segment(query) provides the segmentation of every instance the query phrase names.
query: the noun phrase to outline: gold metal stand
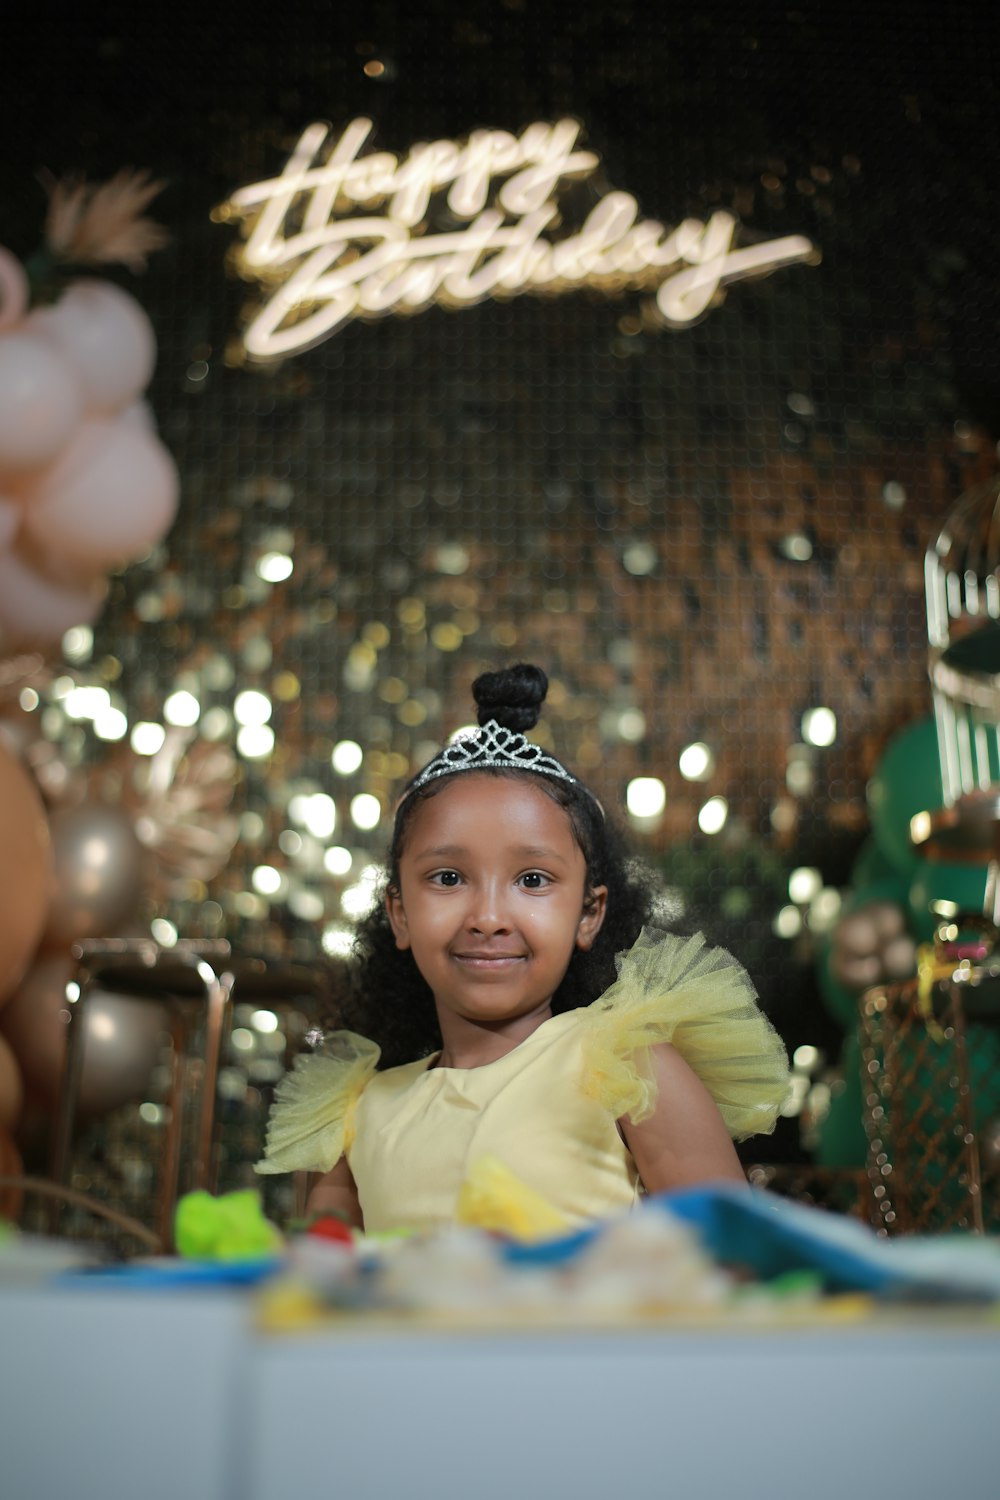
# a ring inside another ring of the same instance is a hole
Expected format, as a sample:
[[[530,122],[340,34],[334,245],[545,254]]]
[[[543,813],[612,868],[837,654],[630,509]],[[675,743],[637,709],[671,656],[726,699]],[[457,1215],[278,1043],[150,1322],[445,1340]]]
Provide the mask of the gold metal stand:
[[[160,1175],[156,1230],[165,1247],[173,1245],[173,1222],[180,1184],[188,1067],[195,1024],[205,1019],[193,1162],[189,1175],[192,1188],[216,1191],[215,1104],[223,1046],[230,1026],[234,999],[269,1003],[327,991],[328,976],[322,967],[251,957],[235,958],[227,941],[183,940],[168,949],[149,939],[84,940],[73,946],[78,996],[70,1003],[65,1073],[52,1144],[51,1175],[54,1182],[69,1188],[72,1169],[72,1146],[84,1059],[84,1024],[88,995],[97,987],[141,1002],[155,1002],[167,1005],[173,1048],[168,1100],[169,1114]]]

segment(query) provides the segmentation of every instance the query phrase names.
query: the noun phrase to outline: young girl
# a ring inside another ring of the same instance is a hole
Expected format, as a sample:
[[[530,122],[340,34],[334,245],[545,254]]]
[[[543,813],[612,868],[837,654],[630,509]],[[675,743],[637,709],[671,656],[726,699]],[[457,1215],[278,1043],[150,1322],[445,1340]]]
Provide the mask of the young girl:
[[[342,1030],[326,1038],[322,1053],[300,1058],[277,1090],[261,1172],[308,1170],[322,1174],[309,1199],[309,1212],[338,1212],[364,1230],[428,1229],[453,1221],[463,1185],[484,1159],[493,1159],[551,1206],[564,1224],[581,1225],[633,1205],[641,1194],[721,1179],[745,1180],[731,1139],[772,1130],[788,1084],[783,1044],[759,1010],[747,975],[727,953],[651,929],[654,878],[629,858],[596,797],[559,762],[522,734],[536,723],[548,680],[537,667],[520,666],[479,677],[473,686],[481,729],[443,749],[408,785],[397,808],[384,903],[363,924],[357,941],[359,1001],[350,1018],[365,1034]]]

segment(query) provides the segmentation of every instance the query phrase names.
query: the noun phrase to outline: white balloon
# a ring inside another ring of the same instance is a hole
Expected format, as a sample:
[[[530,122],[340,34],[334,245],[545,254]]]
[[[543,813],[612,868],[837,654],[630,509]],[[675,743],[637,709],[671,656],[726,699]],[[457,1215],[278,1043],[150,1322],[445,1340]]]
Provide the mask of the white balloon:
[[[147,315],[136,300],[113,283],[97,280],[76,281],[56,305],[31,312],[26,324],[58,348],[75,369],[81,383],[86,407],[95,413],[114,413],[137,398],[147,386],[155,364],[156,350],[155,335]]]
[[[40,474],[24,489],[26,533],[41,546],[85,568],[110,566],[136,559],[165,534],[176,512],[179,484],[173,459],[159,439],[134,423],[116,419],[84,419],[75,436],[54,465]]]
[[[27,276],[22,265],[11,252],[0,246],[0,330],[9,329],[16,325],[27,310],[29,299],[29,285]]]
[[[26,330],[0,335],[0,473],[12,473],[50,462],[68,440],[80,421],[82,410],[82,391],[73,370],[54,348],[43,339],[33,336]]]
[[[106,580],[96,580],[88,585],[70,586],[52,583],[33,570],[14,552],[0,553],[0,626],[7,630],[11,643],[29,644],[58,641],[71,626],[93,623],[102,608],[107,592]]]
[[[907,978],[915,973],[917,968],[917,960],[916,945],[911,937],[905,934],[894,939],[885,946],[882,953],[882,966],[889,979],[900,979]]]

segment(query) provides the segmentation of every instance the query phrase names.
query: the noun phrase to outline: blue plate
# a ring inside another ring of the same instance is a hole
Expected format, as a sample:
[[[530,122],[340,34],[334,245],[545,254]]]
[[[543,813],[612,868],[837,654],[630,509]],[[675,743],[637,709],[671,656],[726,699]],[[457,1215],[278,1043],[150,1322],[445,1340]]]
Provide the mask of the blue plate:
[[[153,1260],[140,1260],[67,1272],[55,1278],[57,1285],[116,1285],[140,1288],[180,1288],[202,1286],[252,1286],[283,1269],[283,1258],[271,1256],[230,1262],[206,1261],[166,1257]]]

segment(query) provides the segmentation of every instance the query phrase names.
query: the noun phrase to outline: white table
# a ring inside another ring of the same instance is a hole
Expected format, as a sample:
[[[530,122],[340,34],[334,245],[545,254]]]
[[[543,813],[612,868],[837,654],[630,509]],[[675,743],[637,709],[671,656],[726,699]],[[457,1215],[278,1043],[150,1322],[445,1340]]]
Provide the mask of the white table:
[[[213,1290],[153,1292],[98,1286],[26,1290],[0,1287],[0,1493],[4,1500],[292,1500],[325,1496],[358,1500],[596,1500],[667,1495],[678,1500],[840,1500],[871,1492],[892,1500],[995,1500],[1000,1491],[1000,1322],[920,1318],[889,1328],[863,1324],[810,1328],[441,1331],[357,1322],[297,1335],[257,1333],[246,1293]]]
[[[230,1496],[234,1436],[241,1418],[237,1394],[250,1343],[246,1299],[238,1295],[144,1294],[94,1286],[86,1289],[29,1290],[0,1287],[0,1495],[5,1500],[172,1500]]]

